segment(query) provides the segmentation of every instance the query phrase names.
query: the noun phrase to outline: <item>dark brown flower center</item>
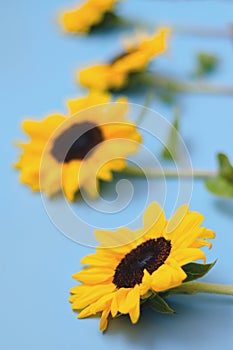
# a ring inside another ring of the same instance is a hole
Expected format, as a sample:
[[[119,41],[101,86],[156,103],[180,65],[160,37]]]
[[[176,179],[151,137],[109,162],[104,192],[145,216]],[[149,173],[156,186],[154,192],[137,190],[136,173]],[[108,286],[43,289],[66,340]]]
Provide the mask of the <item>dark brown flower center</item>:
[[[102,133],[100,128],[93,123],[89,122],[85,122],[79,123],[73,125],[62,133],[54,142],[51,153],[55,158],[58,162],[68,162],[77,159],[81,160],[87,155],[96,146],[103,141]],[[70,143],[75,140],[71,145],[70,147]]]
[[[134,249],[123,258],[115,270],[113,281],[117,288],[133,288],[136,284],[140,284],[142,281],[144,268],[151,274],[156,270],[162,265],[163,265],[170,253],[171,249],[171,242],[162,237],[155,239],[151,239],[141,244]]]

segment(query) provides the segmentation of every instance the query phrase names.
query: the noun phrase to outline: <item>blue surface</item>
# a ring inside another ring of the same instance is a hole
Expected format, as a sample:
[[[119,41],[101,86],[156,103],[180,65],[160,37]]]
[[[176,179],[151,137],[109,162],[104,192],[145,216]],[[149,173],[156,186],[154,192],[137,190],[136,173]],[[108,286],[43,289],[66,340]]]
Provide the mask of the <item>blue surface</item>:
[[[58,232],[48,218],[39,195],[32,194],[27,187],[19,184],[17,173],[12,170],[12,165],[20,152],[12,146],[14,140],[24,139],[19,126],[24,117],[40,118],[53,111],[65,112],[64,98],[79,96],[83,90],[75,84],[73,72],[78,68],[97,60],[107,58],[120,47],[120,36],[118,30],[85,38],[62,36],[56,25],[56,12],[70,5],[73,1],[56,0],[33,2],[28,0],[14,1],[1,2],[2,19],[0,23],[1,51],[0,61],[1,79],[1,118],[3,125],[0,142],[2,152],[1,181],[2,186],[0,264],[1,279],[0,348],[5,350],[22,349],[48,349],[52,350],[77,349],[146,349],[220,349],[224,345],[225,350],[232,349],[233,310],[231,297],[197,295],[192,297],[171,297],[171,303],[178,313],[174,316],[160,315],[149,311],[144,313],[136,326],[131,325],[127,318],[113,320],[105,336],[98,329],[99,319],[77,320],[68,303],[69,289],[75,284],[70,275],[79,270],[79,259],[90,252],[90,248],[76,244]],[[233,102],[231,97],[186,95],[180,99],[183,115],[181,129],[189,149],[194,167],[215,169],[216,165],[214,154],[219,151],[227,152],[233,162],[232,114]],[[178,25],[182,24],[207,25],[215,27],[223,27],[232,20],[233,4],[229,1],[129,1],[118,5],[122,14],[153,23]],[[232,284],[233,212],[233,201],[217,199],[206,191],[201,180],[195,180],[190,209],[199,211],[205,215],[205,225],[215,230],[217,234],[212,251],[207,253],[209,262],[218,257],[217,265],[204,279],[210,282]],[[231,40],[200,37],[196,38],[181,34],[174,36],[168,56],[157,61],[159,69],[174,72],[181,76],[190,71],[193,65],[193,54],[201,50],[213,52],[221,58],[221,64],[218,71],[210,79],[218,82],[233,83],[233,49]],[[158,101],[154,101],[152,106],[169,120],[172,116],[171,109]],[[176,190],[176,181],[170,180],[168,184],[168,202],[172,203]],[[129,95],[132,102],[141,103],[145,96]],[[137,180],[142,196],[144,191],[143,180]],[[166,203],[167,214],[172,206]],[[135,201],[135,209],[139,202],[139,196]]]

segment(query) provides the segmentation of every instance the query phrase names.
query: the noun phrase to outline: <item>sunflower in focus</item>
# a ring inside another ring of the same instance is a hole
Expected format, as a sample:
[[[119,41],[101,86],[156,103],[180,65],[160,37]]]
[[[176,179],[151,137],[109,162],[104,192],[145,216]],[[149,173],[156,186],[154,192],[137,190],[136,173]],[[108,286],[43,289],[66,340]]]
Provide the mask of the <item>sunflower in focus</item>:
[[[28,120],[24,121],[22,125],[23,130],[29,135],[30,139],[29,143],[17,143],[23,151],[15,167],[21,171],[20,181],[30,186],[33,191],[41,191],[50,196],[55,194],[62,190],[69,201],[73,201],[77,191],[83,188],[87,195],[93,198],[97,197],[99,192],[99,180],[112,181],[112,171],[122,171],[126,166],[126,157],[131,154],[137,152],[141,139],[134,124],[125,119],[128,108],[127,99],[120,98],[114,103],[110,103],[110,95],[95,92],[91,92],[88,96],[68,101],[69,116],[53,114],[40,121]]]
[[[143,40],[137,44],[129,45],[124,52],[113,58],[108,64],[96,65],[83,70],[78,73],[78,79],[81,84],[82,85],[90,89],[96,89],[105,91],[112,90],[119,90],[126,87],[130,79],[130,75],[144,71],[153,57],[164,52],[166,48],[166,38],[169,31],[168,29],[162,29],[152,37]]]
[[[105,20],[107,16],[113,13],[116,0],[88,0],[77,8],[63,13],[61,20],[62,25],[65,31],[73,33],[86,33],[90,32],[93,27],[101,24]]]
[[[166,220],[163,210],[155,201],[146,210],[144,216],[144,228],[134,231],[124,228],[120,228],[114,232],[98,230],[94,233],[101,244],[96,250],[96,253],[83,258],[81,263],[88,266],[81,271],[73,275],[74,279],[83,283],[72,288],[70,300],[73,310],[79,312],[78,318],[85,318],[101,312],[100,330],[104,331],[107,327],[109,316],[113,318],[121,314],[129,314],[132,323],[136,323],[139,319],[141,302],[150,298],[153,293],[159,293],[181,285],[187,276],[182,267],[188,263],[200,259],[205,262],[205,253],[199,248],[212,245],[206,239],[215,237],[214,232],[200,225],[204,219],[202,215],[196,212],[190,212],[188,205],[184,205],[179,208],[170,220]]]

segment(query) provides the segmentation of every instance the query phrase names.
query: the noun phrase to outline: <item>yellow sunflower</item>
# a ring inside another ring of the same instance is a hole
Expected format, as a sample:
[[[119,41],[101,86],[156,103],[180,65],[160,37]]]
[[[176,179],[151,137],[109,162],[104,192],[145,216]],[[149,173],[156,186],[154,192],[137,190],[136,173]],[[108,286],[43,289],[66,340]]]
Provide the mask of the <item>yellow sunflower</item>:
[[[82,318],[101,313],[100,329],[104,331],[107,326],[109,316],[115,317],[120,314],[129,314],[132,323],[136,323],[140,317],[140,303],[155,292],[159,293],[181,285],[187,276],[182,267],[188,263],[200,259],[205,260],[205,253],[198,248],[211,245],[205,238],[215,238],[214,232],[200,225],[204,219],[202,215],[196,212],[190,212],[188,205],[184,205],[179,208],[170,220],[166,220],[163,210],[155,201],[146,210],[144,216],[144,228],[134,231],[124,228],[120,228],[114,232],[97,230],[95,234],[102,246],[96,248],[96,253],[83,258],[81,263],[88,266],[81,271],[73,275],[73,278],[81,282],[81,284],[72,288],[70,300],[73,310],[80,312],[77,318]]]
[[[111,181],[112,177],[112,171],[122,171],[126,165],[125,159],[128,155],[137,151],[142,138],[137,131],[135,125],[124,118],[129,107],[125,98],[120,98],[114,103],[110,103],[110,95],[95,92],[91,92],[88,96],[68,101],[70,116],[58,115],[51,115],[40,121],[27,120],[23,122],[22,128],[32,139],[27,143],[18,143],[18,146],[22,147],[23,151],[15,167],[21,170],[20,180],[31,187],[33,191],[42,191],[51,196],[62,190],[69,201],[73,201],[76,193],[82,187],[90,197],[95,198],[98,194],[98,180]]]
[[[163,53],[166,48],[166,37],[169,29],[162,29],[151,38],[142,40],[141,42],[136,45],[130,46],[127,47],[125,52],[117,56],[108,64],[96,65],[83,70],[78,73],[79,82],[84,86],[91,89],[108,90],[118,90],[126,86],[129,81],[130,75],[132,73],[143,71],[147,66],[150,60],[156,55]]]
[[[107,14],[113,12],[116,0],[88,0],[79,7],[67,12],[63,13],[61,20],[63,27],[67,32],[76,33],[87,33],[91,30],[93,26],[99,25],[104,19]]]

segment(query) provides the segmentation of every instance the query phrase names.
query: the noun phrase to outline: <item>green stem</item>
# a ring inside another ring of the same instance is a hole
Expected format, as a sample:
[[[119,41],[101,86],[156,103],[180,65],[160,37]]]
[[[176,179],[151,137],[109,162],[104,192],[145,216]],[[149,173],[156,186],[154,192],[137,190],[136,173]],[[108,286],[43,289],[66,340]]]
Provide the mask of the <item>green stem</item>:
[[[207,82],[191,82],[181,81],[171,78],[164,76],[160,76],[156,74],[151,74],[149,75],[145,74],[145,83],[149,84],[158,88],[164,88],[175,92],[198,93],[216,94],[229,95],[233,95],[233,86],[229,85],[211,84]]]
[[[233,39],[233,24],[229,23],[227,26],[221,28],[221,27],[200,26],[200,25],[197,26],[193,25],[171,25],[171,32],[177,34],[181,34],[193,36],[194,36],[221,38]],[[145,24],[144,22],[134,21],[134,26],[136,26],[140,29],[145,29]],[[155,29],[155,23],[146,23],[146,27],[152,30],[154,30]],[[157,22],[156,27],[159,28],[163,27],[163,24],[158,23]]]
[[[203,293],[218,294],[229,295],[233,296],[233,285],[224,285],[208,283],[200,282],[186,282],[188,283],[184,283],[180,286],[169,290],[169,294],[190,294]]]
[[[176,32],[174,33],[180,33],[189,35],[194,36],[204,36],[218,38],[227,38],[232,39],[233,37],[233,27],[231,23],[227,28],[216,28],[204,26],[176,26],[171,28]]]
[[[141,111],[141,112],[135,122],[136,125],[140,125],[145,117],[147,112],[148,112],[147,108],[149,108],[149,106],[153,98],[153,96],[152,91],[148,91],[145,96],[145,98],[142,110]]]
[[[124,168],[123,172],[128,175],[138,176],[157,177],[173,177],[171,178],[178,177],[187,177],[204,178],[216,177],[216,172],[208,170],[180,170],[180,172],[177,171],[172,169],[164,169],[163,171],[157,170],[134,168],[135,167],[126,166],[128,167]]]

